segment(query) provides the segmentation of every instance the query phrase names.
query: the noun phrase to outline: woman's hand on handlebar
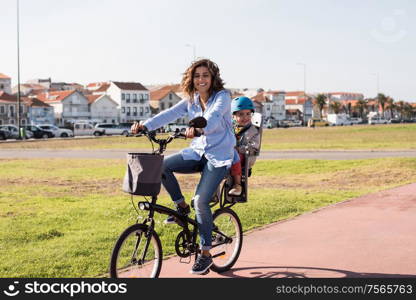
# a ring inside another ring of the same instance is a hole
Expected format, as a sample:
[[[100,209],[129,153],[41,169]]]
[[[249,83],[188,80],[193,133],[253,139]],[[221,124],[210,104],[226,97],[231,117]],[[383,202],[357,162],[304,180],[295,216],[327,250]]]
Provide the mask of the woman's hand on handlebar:
[[[186,129],[185,134],[186,138],[192,138],[201,136],[202,133],[203,135],[203,129],[199,128],[190,127]]]
[[[131,127],[130,129],[132,134],[136,134],[143,130],[145,128],[142,121],[138,122],[136,121]]]
[[[195,129],[194,127],[190,127],[186,129],[185,134],[186,138],[194,138],[195,136]]]

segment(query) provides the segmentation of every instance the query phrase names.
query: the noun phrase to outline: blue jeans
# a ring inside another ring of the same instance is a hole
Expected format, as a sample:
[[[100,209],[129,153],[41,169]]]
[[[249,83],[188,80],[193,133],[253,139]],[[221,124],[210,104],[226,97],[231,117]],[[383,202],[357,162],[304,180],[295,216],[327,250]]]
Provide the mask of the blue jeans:
[[[202,172],[200,180],[197,186],[194,198],[194,205],[200,238],[202,250],[209,250],[211,247],[212,233],[213,223],[212,214],[209,203],[222,179],[223,179],[227,171],[227,166],[216,168],[203,156],[200,161],[192,160],[183,160],[181,153],[176,153],[164,158],[162,177],[162,183],[174,202],[178,204],[185,200],[177,180],[173,173],[176,172],[186,174]]]

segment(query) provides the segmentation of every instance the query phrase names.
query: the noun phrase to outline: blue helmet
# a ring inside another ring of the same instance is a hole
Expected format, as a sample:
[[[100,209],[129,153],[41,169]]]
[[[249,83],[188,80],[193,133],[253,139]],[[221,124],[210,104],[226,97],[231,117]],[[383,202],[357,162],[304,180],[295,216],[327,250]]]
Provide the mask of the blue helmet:
[[[250,110],[254,112],[255,110],[252,100],[250,98],[243,96],[242,97],[238,97],[233,99],[232,101],[231,108],[231,112],[234,113],[240,110],[244,110],[246,109]]]

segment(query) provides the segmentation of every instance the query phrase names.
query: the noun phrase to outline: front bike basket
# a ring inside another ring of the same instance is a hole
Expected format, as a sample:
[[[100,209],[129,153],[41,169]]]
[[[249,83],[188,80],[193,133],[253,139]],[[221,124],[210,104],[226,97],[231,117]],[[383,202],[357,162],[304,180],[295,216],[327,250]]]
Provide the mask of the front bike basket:
[[[127,167],[123,182],[122,189],[125,192],[133,195],[148,196],[156,196],[159,194],[161,187],[161,176],[163,160],[163,155],[144,153],[127,153]]]

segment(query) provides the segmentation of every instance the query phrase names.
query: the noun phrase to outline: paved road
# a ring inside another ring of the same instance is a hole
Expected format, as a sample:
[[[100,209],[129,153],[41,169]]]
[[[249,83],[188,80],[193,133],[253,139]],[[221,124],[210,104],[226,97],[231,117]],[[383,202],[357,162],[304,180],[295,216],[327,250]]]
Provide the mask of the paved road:
[[[284,221],[272,224],[244,235],[243,247],[240,258],[232,269],[222,274],[211,272],[205,277],[228,278],[264,278],[293,277],[301,278],[320,277],[376,277],[380,278],[393,277],[399,278],[408,277],[416,277],[416,183],[361,197],[334,205]],[[199,277],[188,273],[192,265],[180,263],[178,256],[163,261],[161,277]]]
[[[360,159],[392,157],[416,157],[416,150],[390,151],[374,151],[352,150],[348,151],[328,150],[313,150],[309,151],[292,150],[288,151],[262,151],[259,159],[318,159],[337,160]],[[0,158],[88,158],[111,159],[121,159],[126,157],[126,153],[130,150],[52,150],[20,149],[0,149]],[[139,150],[135,149],[130,151],[137,152],[147,152],[150,150]],[[167,151],[166,154],[173,153],[177,151]]]

